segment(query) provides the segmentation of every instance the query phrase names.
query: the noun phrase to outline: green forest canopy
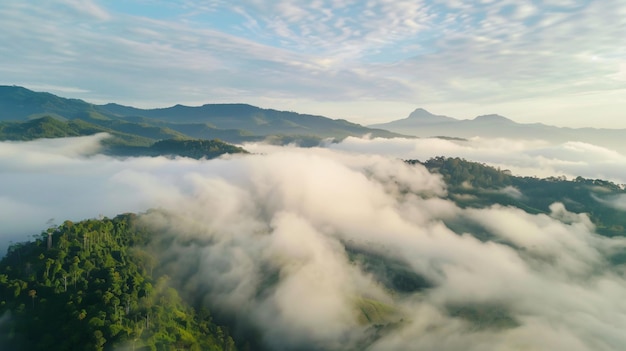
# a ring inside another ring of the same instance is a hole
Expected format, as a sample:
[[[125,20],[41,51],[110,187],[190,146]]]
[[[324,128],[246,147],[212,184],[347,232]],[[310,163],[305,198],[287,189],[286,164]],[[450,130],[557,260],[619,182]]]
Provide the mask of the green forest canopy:
[[[13,245],[0,263],[0,315],[4,322],[0,323],[0,349],[43,350],[109,350],[115,347],[125,347],[135,350],[235,350],[234,342],[225,329],[213,323],[209,312],[205,309],[196,311],[183,301],[176,291],[167,284],[168,276],[153,276],[154,257],[144,249],[149,234],[136,225],[135,215],[125,214],[112,219],[88,220],[76,223],[67,221],[56,228],[50,228],[33,242]]]

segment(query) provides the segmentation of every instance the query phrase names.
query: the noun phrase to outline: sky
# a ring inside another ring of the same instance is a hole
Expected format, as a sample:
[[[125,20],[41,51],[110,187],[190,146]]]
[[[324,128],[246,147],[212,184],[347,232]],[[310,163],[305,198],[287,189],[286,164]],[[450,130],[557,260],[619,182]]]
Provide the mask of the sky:
[[[463,119],[496,112],[522,123],[540,122],[560,126],[626,128],[626,3],[622,0],[363,0],[262,1],[184,0],[57,0],[35,1],[5,0],[0,3],[0,84],[17,85],[96,103],[115,102],[138,107],[163,107],[176,104],[199,105],[207,103],[240,102],[263,107],[342,118],[365,125],[403,118],[419,106],[435,113]]]

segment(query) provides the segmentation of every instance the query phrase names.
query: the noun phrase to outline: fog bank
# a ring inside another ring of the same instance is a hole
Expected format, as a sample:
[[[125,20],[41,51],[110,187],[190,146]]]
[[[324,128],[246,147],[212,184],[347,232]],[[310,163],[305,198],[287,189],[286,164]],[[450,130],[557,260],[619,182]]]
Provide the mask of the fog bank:
[[[528,170],[542,165],[587,169],[567,157],[586,149],[594,152],[582,161],[591,166],[599,156],[621,162],[620,155],[582,145],[562,146],[477,140],[466,144],[442,140],[394,141],[352,139],[324,148],[305,149],[248,145],[251,151],[265,153],[210,160],[143,158],[118,159],[94,154],[102,135],[77,139],[0,144],[0,215],[2,240],[40,232],[52,217],[57,222],[159,208],[143,216],[143,222],[169,240],[160,265],[186,297],[238,318],[256,331],[268,350],[397,350],[420,349],[455,350],[619,350],[626,342],[621,326],[626,325],[626,268],[611,263],[610,258],[626,249],[625,239],[600,237],[586,215],[571,213],[563,204],[554,203],[549,214],[532,215],[516,208],[497,206],[481,209],[461,209],[445,198],[446,188],[440,177],[419,166],[408,165],[395,156],[402,151],[424,160],[436,152],[467,152],[459,157],[483,157]],[[402,272],[401,278],[422,282],[400,291],[384,280],[389,272]],[[466,224],[455,232],[446,224],[454,220]]]
[[[470,161],[481,162],[512,171],[514,175],[545,177],[566,175],[569,179],[579,176],[587,178],[608,180],[621,184],[626,184],[626,156],[614,150],[591,144],[575,141],[558,144],[538,140],[487,139],[478,137],[465,140],[452,140],[436,138],[407,139],[399,138],[389,139],[348,137],[340,143],[328,144],[327,147],[334,150],[383,155],[405,159],[417,159],[424,161],[436,156],[461,157]]]

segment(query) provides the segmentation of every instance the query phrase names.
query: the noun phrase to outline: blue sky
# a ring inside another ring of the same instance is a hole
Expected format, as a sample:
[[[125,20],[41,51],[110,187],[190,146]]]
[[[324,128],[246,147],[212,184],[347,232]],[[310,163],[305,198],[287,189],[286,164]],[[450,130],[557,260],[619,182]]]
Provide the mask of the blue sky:
[[[480,114],[498,113],[523,123],[541,122],[561,126],[626,127],[626,2],[622,0],[438,0],[313,0],[237,1],[151,0],[54,0],[38,1],[4,0],[0,4],[0,84],[13,84],[97,103],[114,102],[141,107],[161,107],[180,103],[190,105],[225,102],[244,102],[263,107],[323,115],[368,124],[406,117],[415,108],[424,107],[433,113],[471,119]]]

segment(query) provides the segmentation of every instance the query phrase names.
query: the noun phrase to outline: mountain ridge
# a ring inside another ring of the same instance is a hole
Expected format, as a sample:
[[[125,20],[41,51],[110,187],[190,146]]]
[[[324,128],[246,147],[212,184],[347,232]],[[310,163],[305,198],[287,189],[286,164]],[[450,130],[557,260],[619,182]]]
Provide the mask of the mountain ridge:
[[[104,127],[115,129],[119,126],[130,127],[125,123],[137,123],[141,120],[140,124],[170,129],[183,134],[187,131],[204,130],[203,134],[194,133],[191,137],[208,139],[219,138],[229,142],[258,141],[270,136],[290,136],[313,137],[320,141],[327,138],[340,139],[350,136],[362,136],[368,134],[377,137],[399,137],[403,135],[383,130],[370,128],[342,119],[333,119],[322,116],[270,109],[266,109],[243,103],[219,104],[205,104],[201,106],[187,106],[179,104],[165,108],[145,109],[113,103],[101,105],[92,104],[78,99],[70,99],[43,92],[36,92],[23,87],[13,86],[0,86],[0,121],[22,121],[47,115],[70,120],[79,118]],[[204,123],[205,127],[197,126]]]
[[[408,117],[387,122],[369,125],[369,127],[385,129],[396,133],[412,135],[416,137],[426,137],[443,136],[466,139],[475,137],[535,140],[544,140],[556,143],[562,143],[570,141],[578,141],[593,144],[626,153],[626,144],[623,140],[626,135],[626,129],[584,128],[559,127],[538,123],[520,123],[498,114],[481,115],[471,119],[461,119],[433,114],[422,108],[417,108]],[[417,117],[412,117],[415,113]]]
[[[478,122],[487,122],[506,123],[518,123],[506,117],[505,117],[498,114],[488,114],[486,115],[481,115],[474,118],[473,121]]]
[[[10,121],[21,122],[46,116],[50,116],[60,120],[80,120],[112,131],[149,139],[153,142],[166,138],[217,139],[232,143],[267,141],[280,144],[295,142],[302,146],[316,146],[327,140],[337,141],[349,136],[360,137],[367,135],[384,138],[403,137],[429,137],[440,136],[465,139],[474,137],[543,140],[559,143],[573,141],[589,143],[626,153],[626,145],[623,141],[626,129],[578,128],[557,127],[538,123],[529,124],[519,123],[501,115],[493,114],[478,116],[473,119],[458,119],[447,116],[434,114],[422,108],[416,108],[407,118],[365,126],[342,119],[333,119],[323,116],[261,108],[244,103],[206,104],[199,106],[187,106],[179,104],[164,108],[146,109],[112,103],[100,105],[92,104],[79,99],[64,98],[45,92],[36,92],[20,86],[0,86],[0,123]]]

